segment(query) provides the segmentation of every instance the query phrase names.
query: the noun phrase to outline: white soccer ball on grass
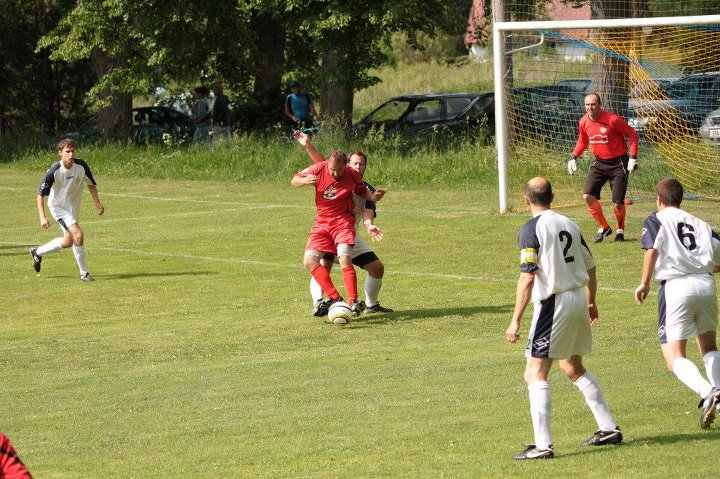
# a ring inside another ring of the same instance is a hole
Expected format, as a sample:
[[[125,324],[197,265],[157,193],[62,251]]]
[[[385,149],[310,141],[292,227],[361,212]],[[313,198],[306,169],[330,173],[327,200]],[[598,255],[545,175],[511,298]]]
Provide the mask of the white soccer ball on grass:
[[[345,325],[349,323],[353,317],[353,313],[348,304],[344,302],[340,301],[332,304],[328,311],[328,321],[333,324],[340,325]]]

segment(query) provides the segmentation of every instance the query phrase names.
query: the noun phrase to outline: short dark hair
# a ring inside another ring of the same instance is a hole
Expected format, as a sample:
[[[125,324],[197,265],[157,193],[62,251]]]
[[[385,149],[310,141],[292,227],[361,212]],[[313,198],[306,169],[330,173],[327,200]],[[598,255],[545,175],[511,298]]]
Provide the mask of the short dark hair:
[[[57,145],[57,150],[60,151],[67,147],[74,149],[76,148],[75,142],[73,139],[69,138],[65,138],[61,140],[60,140],[58,144]]]
[[[354,155],[356,155],[362,157],[366,165],[367,163],[367,157],[365,153],[359,150],[355,150],[348,154],[348,159]]]
[[[543,178],[539,179],[543,181],[536,181],[534,177],[526,183],[524,193],[529,199],[531,204],[542,206],[550,206],[553,198],[553,194],[551,185],[549,181]]]
[[[202,95],[202,96],[206,96],[209,94],[209,90],[208,87],[204,86],[199,86],[194,88],[194,91]]]
[[[301,86],[301,85],[300,81],[296,80],[289,81],[288,88],[292,88]]]
[[[659,197],[662,204],[668,206],[679,207],[682,201],[684,192],[682,184],[677,179],[669,177],[663,179],[658,182],[655,188],[655,194]]]
[[[326,159],[326,161],[330,161],[331,159],[335,159],[340,161],[344,164],[347,164],[348,158],[344,151],[340,150],[336,150],[329,153]]]

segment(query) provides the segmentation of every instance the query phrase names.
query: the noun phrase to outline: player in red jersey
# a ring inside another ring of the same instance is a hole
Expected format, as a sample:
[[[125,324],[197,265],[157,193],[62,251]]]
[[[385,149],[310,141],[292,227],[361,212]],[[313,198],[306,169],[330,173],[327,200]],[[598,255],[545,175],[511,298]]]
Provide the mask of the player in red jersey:
[[[625,199],[629,172],[637,169],[638,135],[621,117],[601,109],[601,101],[598,93],[591,93],[584,98],[586,114],[580,121],[578,139],[567,166],[571,175],[577,170],[576,160],[590,144],[595,158],[588,172],[583,194],[588,210],[599,226],[598,234],[593,241],[597,244],[613,232],[605,218],[599,201],[601,189],[607,181],[610,181],[614,213],[617,220],[615,241],[624,241]],[[626,138],[630,141],[629,158]]]
[[[357,276],[350,256],[355,240],[355,219],[353,193],[369,201],[380,201],[388,189],[380,188],[374,192],[370,191],[356,171],[347,167],[347,156],[343,151],[337,150],[330,153],[325,161],[313,165],[295,174],[290,184],[297,187],[313,185],[316,191],[315,198],[317,213],[305,250],[304,264],[321,287],[328,298],[328,305],[341,299],[339,294],[332,281],[328,270],[319,263],[325,253],[336,253],[342,269],[344,284],[348,298],[348,303],[356,314],[360,313],[357,297]]]
[[[21,460],[11,444],[9,439],[2,433],[0,433],[0,479],[32,479],[31,474]]]

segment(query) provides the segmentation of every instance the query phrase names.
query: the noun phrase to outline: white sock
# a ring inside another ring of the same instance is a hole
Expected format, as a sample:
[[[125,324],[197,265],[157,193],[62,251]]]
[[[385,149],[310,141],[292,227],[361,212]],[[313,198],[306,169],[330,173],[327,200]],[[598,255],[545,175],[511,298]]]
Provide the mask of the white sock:
[[[73,246],[73,252],[77,263],[80,270],[81,275],[88,273],[87,269],[84,246]]]
[[[714,387],[720,387],[720,352],[716,351],[712,351],[707,353],[703,356],[703,361],[705,365],[707,377],[710,383]]]
[[[695,364],[686,358],[679,357],[675,359],[672,366],[674,374],[678,377],[678,379],[691,389],[697,393],[701,398],[705,398],[710,392],[712,388],[711,384],[704,378],[703,378]]]
[[[382,278],[374,278],[368,275],[365,280],[365,286],[364,286],[366,298],[366,306],[375,306],[378,302],[378,298],[379,294],[382,284]]]
[[[548,381],[534,381],[528,385],[528,390],[530,402],[530,410],[534,433],[534,440],[536,448],[541,449],[548,449],[552,443],[550,427],[551,395]]]
[[[589,371],[585,371],[587,372],[573,383],[583,395],[598,425],[598,428],[603,431],[611,431],[616,429],[617,425],[613,419],[601,389],[597,381]]]
[[[321,287],[314,277],[311,277],[310,286],[310,293],[314,304],[315,303],[323,298],[323,292]]]
[[[38,256],[42,256],[45,254],[54,252],[59,251],[63,249],[62,244],[62,237],[58,237],[43,245],[37,248],[36,253]]]

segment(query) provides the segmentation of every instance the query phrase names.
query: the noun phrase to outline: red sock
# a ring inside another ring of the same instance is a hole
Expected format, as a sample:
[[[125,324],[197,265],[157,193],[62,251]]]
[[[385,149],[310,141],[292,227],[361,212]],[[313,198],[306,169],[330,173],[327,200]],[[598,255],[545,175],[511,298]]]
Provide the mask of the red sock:
[[[617,229],[620,230],[620,229],[624,230],[625,221],[626,213],[626,209],[624,205],[613,204],[615,216],[617,220]]]
[[[321,287],[323,291],[327,296],[337,300],[340,298],[340,294],[336,289],[333,284],[328,270],[322,265],[317,265],[311,272],[311,274],[315,279]]]
[[[351,265],[342,269],[344,285],[348,295],[348,304],[352,305],[353,303],[357,301],[358,296],[357,289],[357,275],[354,267]]]
[[[604,229],[610,228],[609,223],[607,222],[602,210],[602,207],[599,201],[596,199],[593,203],[587,206],[588,211],[595,220],[600,227]]]

